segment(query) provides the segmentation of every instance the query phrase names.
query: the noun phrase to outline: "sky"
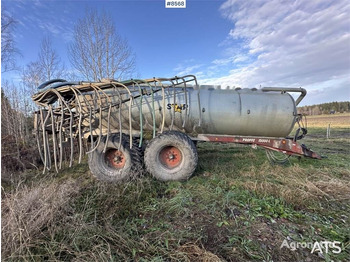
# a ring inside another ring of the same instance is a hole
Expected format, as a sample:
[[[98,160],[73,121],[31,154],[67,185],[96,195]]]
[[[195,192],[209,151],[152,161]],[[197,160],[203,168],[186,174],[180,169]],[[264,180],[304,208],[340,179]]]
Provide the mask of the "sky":
[[[308,105],[336,101],[350,101],[350,3],[346,0],[320,0],[316,1],[290,0],[246,0],[210,1],[187,0],[186,8],[180,9],[165,8],[165,0],[122,1],[112,0],[106,1],[60,0],[2,0],[2,5],[18,22],[15,34],[16,45],[22,55],[17,62],[21,67],[37,59],[40,43],[44,37],[50,37],[54,48],[69,69],[70,65],[67,53],[67,46],[71,43],[74,25],[78,19],[83,17],[87,8],[109,12],[114,20],[118,33],[127,39],[136,56],[137,75],[142,78],[159,77],[171,77],[176,75],[195,74],[198,78],[200,84],[212,84],[225,86],[249,88],[269,86],[288,87],[304,87],[309,93],[300,105]],[[2,79],[19,80],[18,72],[2,73]]]

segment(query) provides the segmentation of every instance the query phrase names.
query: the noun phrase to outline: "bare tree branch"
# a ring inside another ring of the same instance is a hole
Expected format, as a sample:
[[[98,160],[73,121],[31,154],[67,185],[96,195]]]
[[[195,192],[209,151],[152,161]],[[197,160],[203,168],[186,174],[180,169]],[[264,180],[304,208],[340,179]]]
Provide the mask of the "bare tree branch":
[[[86,79],[96,81],[103,78],[109,78],[111,79],[123,77],[130,77],[135,69],[135,57],[127,41],[120,36],[116,31],[114,24],[110,16],[105,13],[98,13],[95,11],[86,11],[86,16],[78,21],[74,29],[73,42],[69,47],[70,60],[74,68],[80,72]]]
[[[61,78],[65,72],[64,66],[61,61],[58,55],[52,46],[52,43],[49,37],[45,37],[42,41],[38,55],[38,60],[30,63],[26,65],[22,72],[21,79],[23,84],[26,88],[28,94],[33,95],[37,91],[36,87],[40,85],[42,82],[56,78]]]
[[[61,60],[57,54],[55,50],[53,50],[52,45],[51,39],[48,37],[44,37],[46,38],[43,38],[38,56],[38,62],[40,70],[43,72],[45,81],[46,80],[50,80],[54,78],[58,78],[62,76],[64,70],[64,66],[62,65]]]
[[[30,62],[30,63],[26,65],[22,72],[21,78],[23,85],[27,88],[28,94],[32,95],[37,91],[36,89],[41,83],[45,81],[45,72],[43,72],[39,62],[38,61],[36,62]]]
[[[15,60],[16,56],[19,52],[15,47],[14,37],[13,36],[13,32],[15,28],[17,23],[13,17],[8,13],[4,7],[2,7],[1,10],[1,54],[2,72],[6,72],[8,71],[15,70],[16,68]]]

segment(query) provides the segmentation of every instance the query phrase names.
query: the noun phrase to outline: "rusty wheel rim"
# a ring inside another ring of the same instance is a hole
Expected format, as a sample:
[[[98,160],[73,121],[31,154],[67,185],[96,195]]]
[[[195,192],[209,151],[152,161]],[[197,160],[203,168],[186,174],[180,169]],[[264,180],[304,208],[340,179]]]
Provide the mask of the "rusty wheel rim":
[[[124,167],[126,162],[126,159],[122,151],[121,151],[117,149],[109,149],[106,153],[106,161],[108,164],[108,165],[113,167],[117,169],[120,169]]]
[[[161,164],[165,167],[169,169],[173,169],[177,167],[182,163],[182,159],[183,159],[181,151],[177,148],[173,146],[166,146],[168,147],[164,147],[159,153],[159,159]]]

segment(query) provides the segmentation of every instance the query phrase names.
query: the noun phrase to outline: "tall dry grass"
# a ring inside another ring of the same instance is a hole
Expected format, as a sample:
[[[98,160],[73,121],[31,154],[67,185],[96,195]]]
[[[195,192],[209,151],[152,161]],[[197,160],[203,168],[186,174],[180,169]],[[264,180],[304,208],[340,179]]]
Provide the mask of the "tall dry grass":
[[[240,176],[244,179],[240,180],[235,180],[232,182],[244,188],[261,194],[272,195],[276,197],[282,198],[288,203],[298,206],[305,206],[312,202],[324,199],[331,201],[350,200],[350,170],[337,170],[334,168],[324,168],[322,169],[310,167],[306,169],[298,165],[294,165],[286,168],[279,166],[272,167],[267,163],[266,163],[258,168],[254,166],[247,170],[240,172]]]
[[[2,203],[1,238],[2,236],[2,257],[17,259],[32,259],[30,248],[35,245],[35,239],[42,235],[42,230],[48,228],[68,212],[69,207],[68,203],[71,197],[79,191],[79,187],[76,181],[72,180],[67,180],[60,184],[56,183],[47,184],[43,183],[32,187],[19,185],[12,193],[7,193],[3,192]],[[26,254],[27,257],[22,257],[22,254]]]

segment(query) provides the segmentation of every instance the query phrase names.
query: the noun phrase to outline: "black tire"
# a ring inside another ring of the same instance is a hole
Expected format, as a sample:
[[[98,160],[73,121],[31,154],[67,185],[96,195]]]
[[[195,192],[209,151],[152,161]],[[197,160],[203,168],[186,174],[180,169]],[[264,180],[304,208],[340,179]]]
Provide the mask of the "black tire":
[[[161,134],[152,139],[146,148],[144,159],[147,170],[156,178],[163,181],[180,181],[189,179],[197,167],[198,160],[198,156],[196,148],[193,142],[186,134],[175,131],[169,131]]]
[[[109,137],[108,141],[106,141],[106,137],[103,137],[101,141],[96,150],[89,154],[89,158],[88,162],[91,173],[98,179],[103,181],[116,182],[124,181],[133,178],[142,173],[143,169],[142,160],[142,150],[138,150],[138,145],[136,139],[133,143],[132,149],[130,149],[129,142],[129,136],[123,135],[120,148],[118,149],[120,141],[120,137],[118,133]],[[104,154],[103,151],[106,143],[107,143],[106,151]]]

